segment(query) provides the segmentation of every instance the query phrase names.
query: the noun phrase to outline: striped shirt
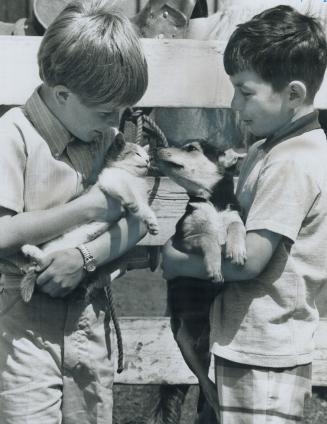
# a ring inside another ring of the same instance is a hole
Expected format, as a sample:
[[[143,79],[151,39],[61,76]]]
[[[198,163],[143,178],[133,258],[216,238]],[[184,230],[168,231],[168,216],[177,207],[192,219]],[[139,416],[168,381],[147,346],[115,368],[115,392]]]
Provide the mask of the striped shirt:
[[[114,137],[114,128],[108,128],[108,132],[103,135],[102,139],[89,143],[82,142],[72,136],[46,106],[36,90],[23,107],[17,107],[10,110],[0,119],[0,207],[6,208],[18,213],[30,211],[47,209],[61,205],[80,195],[87,186],[94,183],[103,165],[105,155]],[[9,258],[10,262],[21,263],[22,255],[18,254],[14,257]],[[5,271],[0,265],[0,271]]]

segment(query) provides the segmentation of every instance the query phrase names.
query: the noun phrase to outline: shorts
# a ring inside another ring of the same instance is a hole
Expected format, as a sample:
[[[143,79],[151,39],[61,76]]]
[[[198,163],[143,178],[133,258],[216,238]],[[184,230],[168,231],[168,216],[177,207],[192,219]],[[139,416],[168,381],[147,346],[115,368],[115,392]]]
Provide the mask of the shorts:
[[[297,366],[290,368],[269,368],[240,364],[215,356],[215,377],[220,407],[221,424],[286,424],[299,423],[303,421],[304,407],[304,402],[306,398],[311,396],[311,364]]]

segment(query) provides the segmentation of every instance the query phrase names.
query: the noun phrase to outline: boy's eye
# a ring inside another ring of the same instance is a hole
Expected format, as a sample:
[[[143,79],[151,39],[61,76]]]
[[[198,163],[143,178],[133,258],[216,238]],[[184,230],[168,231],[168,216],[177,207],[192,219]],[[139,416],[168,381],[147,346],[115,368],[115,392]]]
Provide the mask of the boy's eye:
[[[115,115],[115,113],[113,112],[99,112],[99,114],[100,116],[105,118],[108,117],[114,117]]]
[[[98,117],[103,120],[105,120],[109,123],[111,123],[115,125],[118,125],[119,121],[119,113],[117,112],[98,112]]]

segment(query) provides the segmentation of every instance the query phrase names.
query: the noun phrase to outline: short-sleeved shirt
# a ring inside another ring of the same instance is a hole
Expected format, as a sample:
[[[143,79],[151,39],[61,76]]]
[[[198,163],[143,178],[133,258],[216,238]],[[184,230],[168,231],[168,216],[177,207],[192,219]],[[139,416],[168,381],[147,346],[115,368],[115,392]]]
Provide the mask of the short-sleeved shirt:
[[[222,292],[215,300],[211,313],[211,350],[216,355],[235,362],[266,367],[288,367],[311,362],[314,345],[313,337],[317,327],[319,318],[315,300],[327,279],[327,264],[326,260],[327,244],[327,142],[324,132],[319,126],[316,113],[298,119],[282,134],[269,140],[256,142],[250,149],[240,175],[237,191],[237,195],[246,215],[246,231],[267,230],[283,235],[281,241],[264,271],[253,280],[226,283]]]
[[[105,155],[114,137],[114,128],[109,128],[102,138],[90,143],[83,142],[73,137],[47,107],[39,95],[39,89],[36,89],[24,106],[11,109],[0,119],[0,207],[9,209],[17,213],[47,209],[64,204],[81,194],[87,186],[94,183],[103,165]],[[20,253],[6,260],[18,265],[26,262]],[[0,266],[0,272],[5,270]]]

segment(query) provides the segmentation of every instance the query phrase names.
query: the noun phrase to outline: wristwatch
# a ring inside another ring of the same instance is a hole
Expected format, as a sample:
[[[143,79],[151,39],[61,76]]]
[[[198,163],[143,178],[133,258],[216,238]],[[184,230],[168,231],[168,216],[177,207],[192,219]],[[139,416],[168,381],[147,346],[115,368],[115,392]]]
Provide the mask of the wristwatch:
[[[76,247],[79,250],[82,255],[84,261],[84,265],[83,268],[88,272],[94,272],[96,269],[96,262],[94,258],[89,251],[87,247],[83,244],[80,245]]]

